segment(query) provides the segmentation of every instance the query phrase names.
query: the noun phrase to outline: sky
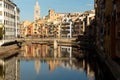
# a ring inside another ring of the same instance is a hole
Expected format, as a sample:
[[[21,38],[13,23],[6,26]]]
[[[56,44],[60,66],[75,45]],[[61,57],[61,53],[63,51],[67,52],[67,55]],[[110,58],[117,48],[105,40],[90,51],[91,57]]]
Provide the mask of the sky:
[[[59,13],[63,13],[78,12],[83,12],[87,10],[91,10],[94,9],[94,5],[92,4],[94,4],[94,0],[38,0],[40,7],[40,17],[42,18],[44,16],[48,15],[48,11],[49,9],[53,9],[55,12]],[[15,4],[19,7],[20,11],[20,20],[26,20],[33,21],[34,19],[34,8],[36,1],[37,0],[13,0]]]

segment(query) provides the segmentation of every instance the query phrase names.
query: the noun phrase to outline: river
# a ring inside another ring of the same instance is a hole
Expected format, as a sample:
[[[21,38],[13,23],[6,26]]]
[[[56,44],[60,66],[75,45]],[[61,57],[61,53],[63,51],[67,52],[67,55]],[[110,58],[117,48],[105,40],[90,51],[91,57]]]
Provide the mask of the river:
[[[0,65],[0,80],[107,80],[107,79],[111,80],[111,78],[108,74],[104,75],[103,76],[104,71],[101,70],[101,68],[98,63],[95,55],[90,56],[91,53],[85,50],[82,50],[76,47],[70,46],[57,46],[55,49],[53,45],[47,44],[26,44],[26,45],[22,47],[20,52],[16,53],[17,54],[13,56],[3,60],[3,64]]]

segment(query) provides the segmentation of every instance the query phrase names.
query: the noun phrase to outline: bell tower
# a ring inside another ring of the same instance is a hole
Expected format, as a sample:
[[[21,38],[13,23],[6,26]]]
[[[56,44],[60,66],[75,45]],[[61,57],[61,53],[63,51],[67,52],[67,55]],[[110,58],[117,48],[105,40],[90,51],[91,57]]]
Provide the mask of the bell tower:
[[[36,0],[36,3],[34,7],[34,21],[41,19],[40,18],[40,7],[38,1],[39,0]]]

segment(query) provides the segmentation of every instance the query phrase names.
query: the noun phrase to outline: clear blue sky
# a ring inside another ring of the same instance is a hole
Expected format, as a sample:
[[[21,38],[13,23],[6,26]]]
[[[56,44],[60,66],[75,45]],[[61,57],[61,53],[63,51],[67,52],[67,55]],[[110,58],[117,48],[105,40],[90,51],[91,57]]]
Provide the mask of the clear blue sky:
[[[60,13],[75,12],[85,12],[83,11],[94,9],[93,3],[94,5],[94,0],[38,0],[39,2],[39,3],[41,10],[41,17],[48,15],[48,10],[51,9],[55,10],[55,12]],[[14,0],[14,1],[20,9],[21,13],[20,11],[21,20],[28,20],[33,21],[34,15],[34,7],[36,0]]]

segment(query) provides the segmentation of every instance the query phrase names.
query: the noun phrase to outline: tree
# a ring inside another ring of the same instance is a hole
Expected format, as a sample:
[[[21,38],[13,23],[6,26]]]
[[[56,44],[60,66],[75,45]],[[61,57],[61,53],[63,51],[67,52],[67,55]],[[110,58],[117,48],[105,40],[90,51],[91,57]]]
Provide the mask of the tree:
[[[4,26],[3,24],[0,24],[0,40],[2,40],[4,35],[5,35],[5,31]]]
[[[2,34],[2,28],[0,28],[0,39],[1,41],[3,37]]]

